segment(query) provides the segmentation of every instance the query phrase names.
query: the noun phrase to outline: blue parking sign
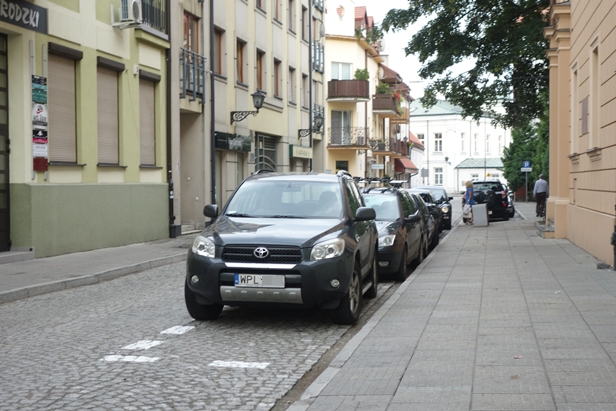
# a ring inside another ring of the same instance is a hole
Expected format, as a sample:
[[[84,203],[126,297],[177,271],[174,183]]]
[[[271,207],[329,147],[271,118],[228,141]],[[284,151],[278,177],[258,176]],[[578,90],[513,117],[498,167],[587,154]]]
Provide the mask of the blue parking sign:
[[[531,166],[531,162],[529,161],[523,161],[523,163],[522,167],[525,168],[530,168]]]

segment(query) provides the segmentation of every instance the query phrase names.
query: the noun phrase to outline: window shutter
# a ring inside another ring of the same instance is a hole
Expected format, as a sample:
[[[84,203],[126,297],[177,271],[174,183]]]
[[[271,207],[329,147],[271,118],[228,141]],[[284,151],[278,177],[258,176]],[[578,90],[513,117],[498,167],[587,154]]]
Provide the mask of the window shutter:
[[[140,161],[141,165],[156,165],[155,146],[156,131],[155,124],[155,83],[140,78],[140,90],[139,94],[140,100]]]
[[[97,109],[98,117],[98,162],[106,164],[119,164],[119,143],[118,100],[118,76],[117,72],[106,68],[99,67],[97,74],[97,101],[98,105]]]
[[[76,130],[75,61],[49,53],[48,58],[48,103],[49,151],[49,161],[77,163]]]

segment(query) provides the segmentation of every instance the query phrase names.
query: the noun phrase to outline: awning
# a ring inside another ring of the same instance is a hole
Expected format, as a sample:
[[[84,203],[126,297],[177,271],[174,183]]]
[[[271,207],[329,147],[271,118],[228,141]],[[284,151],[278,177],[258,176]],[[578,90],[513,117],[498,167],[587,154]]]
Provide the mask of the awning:
[[[395,167],[394,171],[397,173],[405,173],[414,174],[418,173],[418,169],[410,159],[406,158],[396,158],[395,161]]]

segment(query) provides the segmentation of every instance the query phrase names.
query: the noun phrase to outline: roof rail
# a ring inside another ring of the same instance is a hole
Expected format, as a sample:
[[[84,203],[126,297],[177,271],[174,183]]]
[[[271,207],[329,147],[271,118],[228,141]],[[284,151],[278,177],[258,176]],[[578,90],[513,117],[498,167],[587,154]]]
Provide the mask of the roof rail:
[[[265,172],[276,172],[273,170],[264,169],[260,169],[255,171],[251,174],[254,175],[255,175]]]

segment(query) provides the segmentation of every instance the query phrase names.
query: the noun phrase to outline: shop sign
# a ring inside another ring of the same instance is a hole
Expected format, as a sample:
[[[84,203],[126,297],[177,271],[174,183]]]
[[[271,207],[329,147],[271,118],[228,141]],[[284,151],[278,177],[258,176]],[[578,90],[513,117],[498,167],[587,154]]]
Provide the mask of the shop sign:
[[[34,4],[19,0],[0,0],[0,21],[2,21],[40,33],[47,34],[48,30],[48,26],[47,9]]]
[[[47,125],[48,117],[48,113],[46,104],[34,103],[32,105],[32,123],[35,125]]]
[[[215,132],[215,147],[219,149],[225,149],[238,151],[251,152],[251,141],[250,136],[243,136],[232,133],[219,132]]]
[[[384,169],[384,164],[372,164],[371,167],[371,169],[375,170],[378,169]]]
[[[32,76],[32,101],[36,103],[47,104],[47,91],[46,78],[38,76]]]
[[[290,157],[295,158],[302,158],[311,159],[313,154],[312,148],[310,147],[301,146],[295,145],[290,145]]]

